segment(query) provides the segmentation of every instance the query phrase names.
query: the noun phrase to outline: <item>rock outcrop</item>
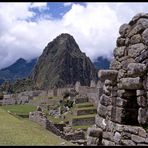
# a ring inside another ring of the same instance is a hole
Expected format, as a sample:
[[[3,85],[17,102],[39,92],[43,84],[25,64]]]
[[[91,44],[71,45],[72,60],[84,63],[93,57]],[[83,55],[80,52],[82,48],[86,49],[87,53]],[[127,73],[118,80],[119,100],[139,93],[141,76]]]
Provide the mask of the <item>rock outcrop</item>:
[[[73,85],[78,81],[82,84],[80,85],[85,85],[89,86],[91,80],[97,80],[97,74],[96,70],[94,66],[90,60],[85,54],[80,51],[79,47],[72,36],[68,34],[61,34],[46,46],[42,54],[39,58],[35,67],[30,77],[32,79],[33,85],[34,85],[38,88],[42,89],[49,88],[63,87],[69,85]]]
[[[90,145],[138,145],[148,145],[148,83],[148,13],[140,13],[133,17],[133,19],[127,24],[122,24],[119,30],[120,36],[117,40],[117,46],[114,50],[114,58],[110,65],[110,70],[100,70],[98,74],[103,84],[103,93],[99,100],[98,105],[96,118],[95,122],[96,128],[88,129],[93,131],[98,129],[101,134],[102,131],[102,137],[98,137],[98,141],[102,138],[102,141],[98,142],[94,144],[94,140],[89,142]],[[88,132],[88,140],[92,137],[90,134],[92,132]]]

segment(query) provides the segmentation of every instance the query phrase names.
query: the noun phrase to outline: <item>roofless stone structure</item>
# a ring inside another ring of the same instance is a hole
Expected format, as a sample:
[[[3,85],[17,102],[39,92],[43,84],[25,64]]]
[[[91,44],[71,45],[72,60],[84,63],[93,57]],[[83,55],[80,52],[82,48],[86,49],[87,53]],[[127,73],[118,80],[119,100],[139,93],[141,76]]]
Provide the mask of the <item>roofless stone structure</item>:
[[[117,39],[117,46],[114,50],[114,58],[111,63],[109,70],[100,70],[98,75],[103,84],[103,93],[99,100],[98,104],[96,120],[95,119],[96,127],[88,128],[88,145],[148,145],[148,13],[140,13],[135,16],[132,19],[128,24],[122,24],[119,30],[120,35]]]

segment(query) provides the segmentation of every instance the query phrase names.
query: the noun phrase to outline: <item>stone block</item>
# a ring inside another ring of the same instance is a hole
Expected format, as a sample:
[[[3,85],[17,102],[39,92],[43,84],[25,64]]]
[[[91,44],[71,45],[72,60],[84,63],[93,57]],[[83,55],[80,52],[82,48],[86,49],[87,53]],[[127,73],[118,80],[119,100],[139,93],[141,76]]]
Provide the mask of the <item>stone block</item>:
[[[116,123],[115,128],[116,126],[116,130],[119,132],[122,132],[124,128],[124,125]]]
[[[143,90],[136,90],[136,94],[137,96],[141,96],[145,95],[145,91]]]
[[[115,48],[113,54],[114,52],[114,57],[116,57],[116,56],[120,58],[120,57],[124,56],[124,53],[126,46],[121,46],[123,47],[119,47]]]
[[[122,37],[125,37],[129,31],[131,27],[131,26],[125,23],[126,24],[121,25],[119,29],[119,32]]]
[[[143,125],[147,124],[147,109],[145,108],[139,108],[138,113],[138,122]]]
[[[136,146],[136,143],[131,140],[121,140],[121,144],[122,144],[126,146]]]
[[[105,118],[107,114],[107,107],[99,103],[97,109],[97,113],[101,116]]]
[[[113,70],[117,70],[121,69],[122,66],[120,62],[115,59],[113,59],[110,64],[110,69]]]
[[[146,130],[141,127],[137,128],[140,129],[138,131],[138,135],[142,137],[146,138],[147,134]]]
[[[120,79],[124,77],[125,77],[125,73],[126,71],[122,69],[120,69],[118,73],[118,79]]]
[[[120,88],[121,89],[126,89],[130,90],[141,89],[143,88],[142,82],[140,78],[138,77],[134,78],[122,78],[121,81],[120,85],[121,83]]]
[[[148,13],[139,13],[135,15],[129,23],[129,25],[133,25],[136,24],[137,21],[141,18],[148,18]]]
[[[137,44],[131,45],[128,49],[128,55],[133,58],[135,58],[140,55],[141,52],[146,49],[146,47],[143,43],[139,43]]]
[[[108,106],[107,107],[107,114],[110,118],[111,116],[112,107],[114,106],[110,105]]]
[[[148,49],[147,51],[146,49],[142,51],[139,56],[138,55],[135,59],[136,62],[142,62],[147,59],[148,55]]]
[[[145,138],[143,138],[137,135],[133,135],[132,133],[131,138],[131,140],[137,143],[144,143],[145,142]]]
[[[115,140],[113,138],[114,134],[112,132],[108,132],[104,131],[103,134],[103,139],[107,139],[107,140],[111,141]]]
[[[127,132],[122,132],[121,136],[122,134],[122,139],[125,139],[123,140],[127,139],[131,139],[131,133]]]
[[[135,59],[130,57],[131,56],[126,56],[128,57],[122,57],[125,59],[121,62],[122,68],[122,69],[126,71],[127,69],[128,64],[131,63],[135,63]]]
[[[88,137],[87,140],[87,146],[96,146],[100,145],[100,142],[98,138],[96,137]]]
[[[130,40],[130,44],[135,44],[140,43],[142,38],[140,34],[135,34],[137,35],[133,35]]]
[[[121,134],[119,132],[115,132],[114,139],[115,143],[120,143],[121,138]]]
[[[98,127],[104,130],[106,127],[106,125],[105,118],[100,117],[102,116],[96,115],[95,119],[95,123],[97,126]]]
[[[124,126],[124,130],[125,132],[129,132],[129,133],[137,135],[138,133],[138,129],[139,131],[138,127],[135,127],[134,125],[134,127],[130,125],[126,125]]]
[[[146,71],[146,67],[145,64],[135,63],[129,63],[128,68],[128,76],[136,77],[141,76],[143,76],[144,75]]]
[[[148,44],[148,27],[147,30],[146,28],[142,34],[142,37],[143,41],[147,46]]]
[[[117,97],[116,100],[116,106],[121,107],[122,107],[126,106],[127,102],[128,101],[119,97]]]
[[[117,77],[118,71],[114,70],[99,70],[98,74],[98,78],[99,77],[101,81],[105,81],[107,79],[112,81],[116,81]]]
[[[104,84],[103,89],[103,93],[108,96],[110,96],[111,92],[111,90],[110,92],[111,86],[105,86]]]
[[[103,138],[102,143],[104,146],[115,146],[115,143],[111,141],[104,139]]]
[[[147,100],[145,96],[138,96],[137,98],[137,102],[140,107],[146,107],[147,105]]]
[[[111,104],[111,98],[107,96],[104,94],[100,97],[100,104],[105,105],[103,106],[107,106]]]
[[[118,123],[122,123],[122,118],[124,114],[123,115],[124,111],[124,108],[118,107],[113,107],[112,109],[111,116],[111,120]]]
[[[87,132],[87,136],[88,135],[92,137],[96,137],[102,140],[102,132],[103,132],[101,128],[88,128]]]
[[[118,36],[116,43],[117,47],[120,47],[125,45],[125,38],[119,37]]]
[[[116,123],[111,121],[112,120],[107,120],[106,123],[106,131],[114,133],[112,132],[116,131]]]

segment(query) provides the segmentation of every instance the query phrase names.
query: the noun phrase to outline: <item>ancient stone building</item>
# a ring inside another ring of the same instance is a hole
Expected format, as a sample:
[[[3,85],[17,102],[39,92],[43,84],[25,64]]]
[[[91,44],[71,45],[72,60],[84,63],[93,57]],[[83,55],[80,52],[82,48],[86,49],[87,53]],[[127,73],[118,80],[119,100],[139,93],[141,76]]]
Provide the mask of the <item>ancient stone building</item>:
[[[114,58],[111,62],[109,70],[100,70],[98,74],[100,79],[103,84],[103,93],[99,99],[96,120],[95,119],[96,126],[88,130],[88,145],[148,145],[148,13],[140,13],[135,16],[132,19],[128,24],[122,24],[119,30],[120,35],[117,39],[117,47],[113,50]],[[96,132],[100,134],[91,134]]]

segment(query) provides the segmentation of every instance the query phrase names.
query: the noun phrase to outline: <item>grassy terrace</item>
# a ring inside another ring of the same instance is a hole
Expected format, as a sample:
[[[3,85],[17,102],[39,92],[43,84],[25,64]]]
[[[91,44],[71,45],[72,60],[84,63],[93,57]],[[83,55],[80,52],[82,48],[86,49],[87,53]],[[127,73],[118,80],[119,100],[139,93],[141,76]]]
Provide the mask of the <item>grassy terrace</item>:
[[[29,115],[29,112],[32,112],[36,110],[36,107],[28,104],[23,104],[25,105],[11,105],[1,106],[1,108],[7,111],[9,111],[14,114],[19,115]]]
[[[76,107],[79,108],[92,107],[93,107],[93,104],[92,104],[88,102],[84,103],[76,104]]]
[[[89,107],[82,107],[84,108],[80,107],[82,108],[77,108],[77,110],[86,110],[97,109],[95,107],[91,106]]]
[[[72,126],[73,129],[88,129],[86,128],[91,127],[91,125],[83,125],[81,126]]]
[[[73,116],[73,120],[74,119],[87,118],[88,118],[97,116],[95,115],[97,114],[90,114],[88,115],[83,115],[77,116]]]
[[[61,145],[62,142],[65,142],[65,145],[75,145],[71,143],[64,140],[50,132],[46,130],[37,124],[27,119],[23,119],[23,117],[21,120],[11,115],[3,109],[0,106],[0,135],[1,133],[0,140],[0,145],[51,145]]]

